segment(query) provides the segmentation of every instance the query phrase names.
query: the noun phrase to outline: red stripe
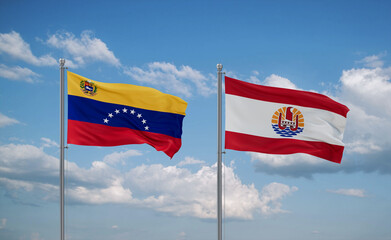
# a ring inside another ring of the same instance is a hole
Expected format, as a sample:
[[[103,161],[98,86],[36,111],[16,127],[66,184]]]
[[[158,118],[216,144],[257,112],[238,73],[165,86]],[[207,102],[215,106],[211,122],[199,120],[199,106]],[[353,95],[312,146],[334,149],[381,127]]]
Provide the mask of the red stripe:
[[[234,132],[226,131],[225,134],[225,148],[235,150],[242,151],[257,152],[271,154],[284,154],[305,153],[337,163],[341,163],[344,148],[343,146],[328,144],[329,143],[320,142],[306,141],[294,139],[280,139],[268,138],[245,134],[238,133]]]
[[[152,146],[158,151],[162,151],[172,158],[176,152],[178,152],[181,146],[181,138],[176,138],[162,134],[143,131],[140,131],[122,127],[115,127],[73,120],[68,120],[68,128],[67,143],[69,144],[93,146],[114,146],[132,144],[141,144],[146,143]]]
[[[316,108],[325,110],[333,112],[337,114],[341,115],[346,118],[349,108],[344,105],[339,103],[324,95],[312,92],[296,90],[281,88],[258,85],[241,81],[239,80],[228,77],[225,77],[225,90],[226,94],[236,95],[239,96],[258,100],[279,103],[288,104],[306,107]]]

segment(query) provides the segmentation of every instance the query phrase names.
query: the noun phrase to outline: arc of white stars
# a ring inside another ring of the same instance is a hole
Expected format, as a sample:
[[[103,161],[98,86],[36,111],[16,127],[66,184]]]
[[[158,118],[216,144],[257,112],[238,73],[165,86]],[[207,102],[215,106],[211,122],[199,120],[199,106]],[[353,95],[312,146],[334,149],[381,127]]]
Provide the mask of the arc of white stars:
[[[144,126],[147,122],[147,120],[143,118],[142,118],[142,114],[139,113],[135,116],[139,119],[143,119],[141,121]],[[128,109],[125,108],[121,109],[121,110],[115,109],[115,114],[118,114],[122,111],[123,113],[127,113],[128,111]],[[135,115],[136,113],[137,112],[133,109],[129,110],[129,112],[130,114]],[[109,120],[110,119],[105,118],[103,120],[105,124],[108,124]],[[108,117],[111,118],[115,117],[114,116],[113,113],[108,113]],[[149,126],[145,126],[144,129],[147,131],[149,131]]]

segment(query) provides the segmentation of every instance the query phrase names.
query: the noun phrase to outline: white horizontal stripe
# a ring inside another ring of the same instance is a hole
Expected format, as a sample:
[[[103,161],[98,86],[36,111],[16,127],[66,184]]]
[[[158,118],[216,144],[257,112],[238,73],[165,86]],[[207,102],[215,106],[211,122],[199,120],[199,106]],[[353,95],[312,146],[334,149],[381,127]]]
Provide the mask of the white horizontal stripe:
[[[261,101],[229,94],[226,94],[226,130],[229,131],[271,138],[286,138],[280,136],[273,130],[271,121],[273,115],[279,108],[292,106],[296,108],[304,115],[304,128],[303,132],[295,136],[291,137],[291,139],[295,139],[311,141],[320,141],[343,146],[342,140],[344,130],[346,123],[346,118],[338,114],[329,111],[313,108],[277,103]]]

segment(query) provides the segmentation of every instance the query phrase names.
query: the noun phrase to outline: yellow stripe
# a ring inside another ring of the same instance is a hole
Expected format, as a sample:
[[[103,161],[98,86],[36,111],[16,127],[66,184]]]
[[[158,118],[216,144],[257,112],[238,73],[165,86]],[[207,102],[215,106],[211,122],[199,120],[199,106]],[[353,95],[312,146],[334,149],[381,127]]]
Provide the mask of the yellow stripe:
[[[67,73],[68,85],[68,94],[96,100],[99,101],[123,105],[132,106],[138,108],[163,112],[175,113],[178,114],[185,115],[185,111],[188,103],[178,97],[168,94],[163,93],[157,90],[152,88],[133,85],[129,84],[111,83],[104,83],[92,80],[89,79],[68,71]],[[94,95],[90,95],[83,92],[80,85],[82,81],[88,81],[93,83],[96,87],[96,92]]]

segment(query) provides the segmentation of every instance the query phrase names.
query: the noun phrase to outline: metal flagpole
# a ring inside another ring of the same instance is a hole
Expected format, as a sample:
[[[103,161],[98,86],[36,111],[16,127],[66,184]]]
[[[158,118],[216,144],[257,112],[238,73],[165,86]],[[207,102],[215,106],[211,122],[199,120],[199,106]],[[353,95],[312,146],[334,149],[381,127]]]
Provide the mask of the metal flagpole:
[[[65,59],[60,58],[62,59],[59,59],[60,67],[60,213],[61,235],[61,240],[65,240],[64,221],[64,147],[64,94],[64,71]]]
[[[221,64],[217,64],[217,68],[218,88],[218,139],[218,150],[217,173],[217,204],[218,224],[218,240],[222,240],[222,74],[221,69],[222,71],[223,65]]]

